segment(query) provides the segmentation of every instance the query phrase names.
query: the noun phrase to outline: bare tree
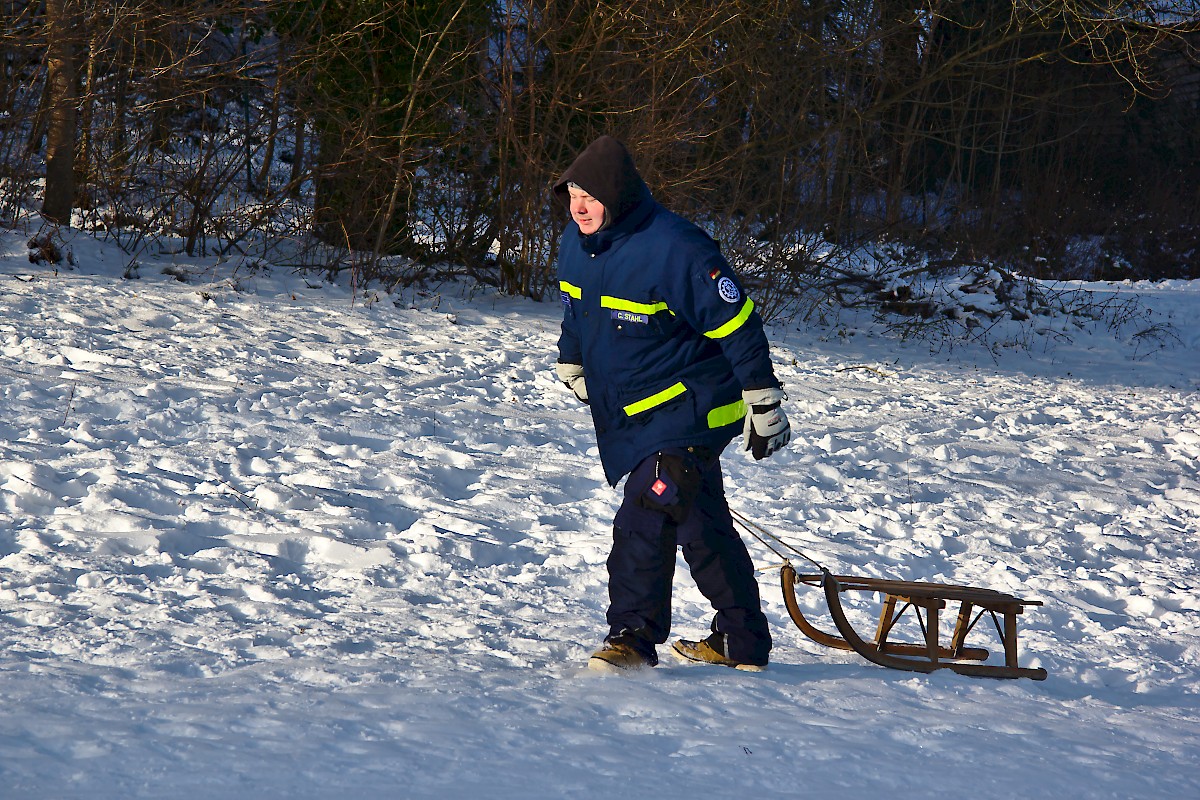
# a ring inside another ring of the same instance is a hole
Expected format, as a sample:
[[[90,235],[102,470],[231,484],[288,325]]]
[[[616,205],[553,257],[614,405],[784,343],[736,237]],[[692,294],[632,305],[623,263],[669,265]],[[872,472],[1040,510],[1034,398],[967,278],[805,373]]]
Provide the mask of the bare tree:
[[[46,146],[46,177],[42,208],[43,216],[54,222],[69,225],[74,204],[75,182],[75,152],[77,133],[78,78],[76,60],[76,27],[81,14],[77,0],[46,0],[48,115]]]

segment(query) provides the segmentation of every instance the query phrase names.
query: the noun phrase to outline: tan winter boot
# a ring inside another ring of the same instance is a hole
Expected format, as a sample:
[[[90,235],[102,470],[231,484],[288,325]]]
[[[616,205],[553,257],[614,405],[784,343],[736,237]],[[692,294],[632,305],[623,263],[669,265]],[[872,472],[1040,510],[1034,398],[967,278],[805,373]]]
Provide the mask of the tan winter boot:
[[[697,641],[679,640],[673,644],[672,648],[678,656],[689,661],[719,665],[750,672],[763,672],[766,668],[766,664],[756,664],[736,661],[721,654],[706,640]]]
[[[627,672],[657,666],[658,660],[651,644],[648,654],[643,648],[636,648],[630,641],[631,637],[625,634],[607,637],[604,645],[592,654],[588,662],[588,669],[610,673]]]

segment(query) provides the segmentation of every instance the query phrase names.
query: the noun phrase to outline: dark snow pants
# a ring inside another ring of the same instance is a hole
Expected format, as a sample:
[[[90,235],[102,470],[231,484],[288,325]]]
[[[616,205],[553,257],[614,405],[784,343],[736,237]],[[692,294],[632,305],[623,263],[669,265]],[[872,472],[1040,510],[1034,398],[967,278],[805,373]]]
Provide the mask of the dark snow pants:
[[[724,493],[719,455],[702,448],[670,448],[644,460],[629,474],[624,487],[624,500],[615,517],[613,547],[608,560],[610,606],[607,615],[611,635],[628,632],[651,645],[665,643],[670,632],[672,583],[676,561],[676,546],[680,547],[698,588],[716,611],[711,630],[724,636],[725,656],[742,662],[765,663],[772,644],[750,557],[734,526]]]

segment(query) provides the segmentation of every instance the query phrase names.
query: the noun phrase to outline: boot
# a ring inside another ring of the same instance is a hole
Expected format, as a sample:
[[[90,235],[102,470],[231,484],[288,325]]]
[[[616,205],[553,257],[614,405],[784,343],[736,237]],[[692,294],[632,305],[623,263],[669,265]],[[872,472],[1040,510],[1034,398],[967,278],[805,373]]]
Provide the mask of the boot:
[[[698,641],[678,640],[672,646],[673,651],[680,657],[689,661],[713,664],[729,667],[744,671],[757,672],[765,671],[767,664],[765,660],[761,663],[745,662],[732,659],[723,654],[723,636],[715,633],[706,639]]]
[[[659,662],[653,645],[624,630],[621,634],[611,635],[605,639],[603,646],[592,654],[588,662],[588,669],[610,673],[619,673],[654,667]]]

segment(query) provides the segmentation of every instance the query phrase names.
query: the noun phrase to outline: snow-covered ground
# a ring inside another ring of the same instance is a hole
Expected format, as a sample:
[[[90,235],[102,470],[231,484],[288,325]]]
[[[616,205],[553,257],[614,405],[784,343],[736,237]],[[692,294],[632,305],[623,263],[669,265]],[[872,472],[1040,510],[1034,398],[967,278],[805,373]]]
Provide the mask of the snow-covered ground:
[[[1140,294],[1154,315],[1115,333],[1103,327],[1033,351],[963,347],[941,354],[852,328],[770,330],[796,439],[786,452],[760,464],[731,448],[724,459],[732,505],[837,572],[985,586],[1045,601],[1022,616],[1022,662],[1049,670],[1045,683],[892,672],[810,642],[790,623],[780,598],[777,557],[752,542],[776,642],[771,670],[758,675],[673,662],[631,678],[594,675],[580,668],[604,632],[605,555],[617,493],[603,483],[588,415],[553,378],[558,305],[467,293],[380,295],[203,261],[177,263],[188,283],[159,273],[171,260],[143,260],[139,280],[122,280],[129,256],[80,236],[71,243],[77,270],[29,264],[24,234],[0,231],[0,797],[15,798],[581,797],[728,798],[791,797],[1200,798],[1200,286],[1185,283],[1092,288]],[[681,563],[676,582],[676,634],[703,635],[709,613]],[[873,630],[868,603],[850,609],[862,629]],[[806,608],[822,620],[820,599],[805,594]],[[1169,337],[1137,335],[1169,322]],[[981,622],[979,644],[997,649]]]

